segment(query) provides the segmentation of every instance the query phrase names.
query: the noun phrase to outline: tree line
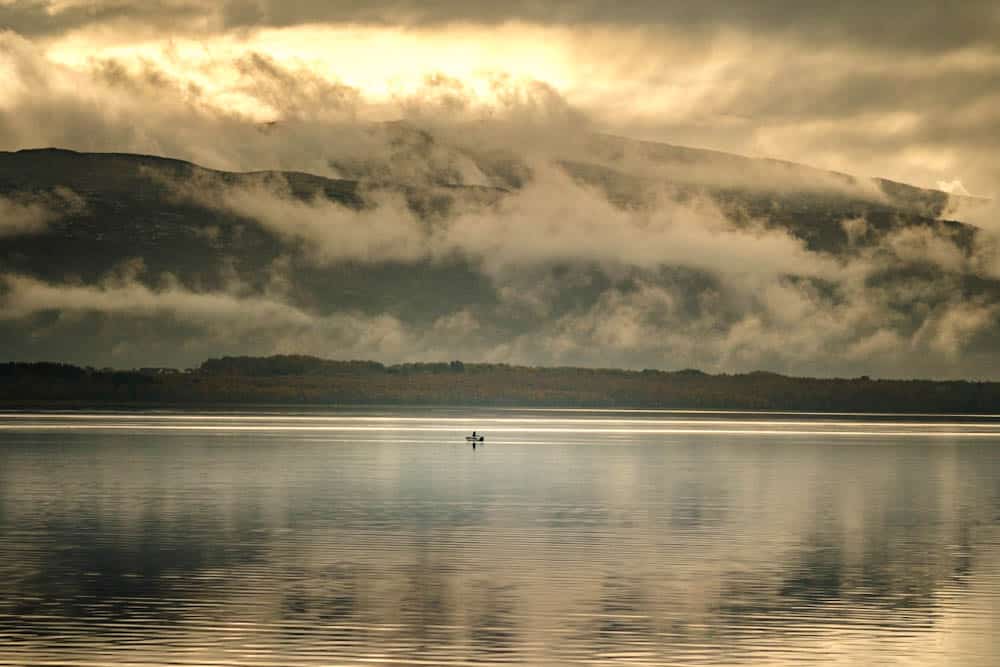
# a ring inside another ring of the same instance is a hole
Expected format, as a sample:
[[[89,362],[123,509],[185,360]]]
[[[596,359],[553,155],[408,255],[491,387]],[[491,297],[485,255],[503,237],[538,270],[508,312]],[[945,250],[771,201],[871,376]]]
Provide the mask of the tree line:
[[[0,363],[0,406],[25,406],[47,404],[137,404],[164,403],[210,405],[233,404],[304,404],[337,405],[381,404],[511,406],[851,411],[866,412],[997,413],[1000,409],[1000,383],[992,382],[792,377],[773,373],[709,374],[696,370],[666,371],[522,366],[452,362],[385,365],[374,361],[338,361],[298,355],[283,355],[267,357],[226,357],[207,360],[197,368],[184,370],[149,368],[130,370],[98,369],[58,363]]]

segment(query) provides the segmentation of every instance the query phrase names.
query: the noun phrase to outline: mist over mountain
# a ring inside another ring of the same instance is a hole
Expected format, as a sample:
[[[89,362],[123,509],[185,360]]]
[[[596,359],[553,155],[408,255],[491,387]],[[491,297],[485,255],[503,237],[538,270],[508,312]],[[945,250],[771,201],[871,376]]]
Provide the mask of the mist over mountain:
[[[744,371],[759,369],[796,374],[999,378],[1000,258],[989,201],[798,165],[591,133],[546,133],[543,128],[480,123],[451,124],[379,123],[356,126],[329,146],[321,175],[294,171],[225,172],[166,157],[43,149],[0,153],[0,345],[9,360],[51,359],[96,366],[191,366],[210,356],[283,353],[392,362],[456,359],[524,364]],[[254,130],[272,142],[296,130],[278,123]]]

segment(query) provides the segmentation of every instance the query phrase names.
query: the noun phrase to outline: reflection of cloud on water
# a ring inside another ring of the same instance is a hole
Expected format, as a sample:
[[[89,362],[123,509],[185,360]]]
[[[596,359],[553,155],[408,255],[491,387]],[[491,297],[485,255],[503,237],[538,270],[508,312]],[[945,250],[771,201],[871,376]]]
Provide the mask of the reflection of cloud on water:
[[[654,626],[644,590],[644,581],[612,575],[605,579],[599,601],[595,606],[594,617],[581,623],[585,629],[581,639],[583,652],[595,652],[595,657],[607,659],[622,651],[639,650],[650,647]]]
[[[346,660],[390,654],[400,659],[569,662],[584,656],[683,663],[702,651],[731,663],[750,659],[765,644],[779,643],[790,651],[824,651],[835,636],[837,658],[863,662],[884,644],[903,655],[940,656],[945,649],[996,655],[983,633],[995,621],[1000,466],[989,444],[767,440],[713,436],[643,435],[607,446],[495,443],[473,455],[463,444],[432,442],[437,433],[409,443],[192,436],[152,436],[145,442],[108,435],[90,442],[62,433],[48,441],[8,444],[0,456],[0,624],[8,637],[52,649],[45,635],[74,634],[85,652],[124,635],[123,619],[142,617],[146,634],[166,633],[211,662],[211,634],[232,626],[230,648],[252,641],[262,653],[288,657],[321,650]],[[150,661],[164,660],[163,648],[147,648]]]
[[[517,591],[514,587],[498,585],[485,580],[470,586],[464,624],[468,629],[468,640],[471,644],[477,662],[487,662],[511,660],[516,657],[519,642],[518,629]]]

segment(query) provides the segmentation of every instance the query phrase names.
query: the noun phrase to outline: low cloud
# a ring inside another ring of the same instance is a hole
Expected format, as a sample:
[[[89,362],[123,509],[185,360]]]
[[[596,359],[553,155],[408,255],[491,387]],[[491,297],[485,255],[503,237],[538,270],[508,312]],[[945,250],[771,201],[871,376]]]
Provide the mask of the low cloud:
[[[367,193],[367,203],[359,208],[333,201],[318,192],[308,199],[296,198],[284,176],[276,174],[251,176],[239,185],[229,185],[214,175],[202,175],[193,179],[181,180],[152,171],[151,176],[167,185],[178,199],[253,220],[265,229],[300,246],[313,263],[324,264],[348,261],[371,263],[394,261],[410,262],[428,258],[429,252],[425,226],[408,207],[401,193],[382,191]]]
[[[458,251],[478,258],[489,273],[494,274],[527,266],[553,264],[592,263],[608,267],[637,267],[649,270],[664,266],[683,266],[737,279],[793,273],[815,276],[838,271],[835,261],[807,252],[802,242],[779,230],[768,230],[762,225],[738,228],[707,198],[680,203],[663,193],[646,206],[626,209],[612,204],[599,190],[577,183],[559,169],[539,167],[531,184],[492,206],[460,213],[455,220],[438,230],[433,241],[445,252]]]
[[[387,261],[402,262],[401,280],[421,277],[421,262],[443,263],[459,255],[487,273],[496,295],[496,303],[442,301],[436,317],[413,319],[391,308],[380,312],[310,307],[297,300],[295,266],[286,255],[273,262],[264,288],[254,288],[234,274],[220,290],[199,292],[168,276],[147,276],[141,262],[126,263],[91,285],[55,283],[13,273],[0,276],[0,320],[17,327],[50,313],[57,317],[32,326],[33,336],[70,335],[86,318],[96,316],[118,322],[102,341],[116,341],[121,323],[147,322],[156,329],[150,341],[163,343],[163,362],[189,366],[208,353],[305,353],[338,358],[371,358],[383,361],[462,359],[516,363],[671,368],[693,367],[727,372],[763,369],[800,374],[963,377],[993,377],[996,373],[995,331],[1000,323],[1000,292],[995,285],[967,294],[966,280],[987,280],[973,256],[926,228],[904,229],[858,250],[847,260],[804,250],[799,242],[780,233],[739,230],[722,218],[693,217],[705,211],[680,209],[678,218],[649,221],[648,212],[630,220],[626,210],[596,207],[596,191],[579,203],[595,217],[554,207],[549,216],[523,207],[539,204],[512,196],[512,209],[494,206],[460,212],[435,228],[404,207],[400,213],[416,225],[409,235],[380,246],[369,235],[351,236],[362,222],[390,227],[391,217],[372,223],[380,208],[356,211],[328,201],[295,203],[284,193],[260,186],[249,200],[221,191],[214,200],[220,206],[250,205],[278,211],[267,225],[302,242],[309,262],[350,262],[356,267]],[[339,207],[331,227],[325,226],[325,207]],[[555,239],[530,253],[525,250],[541,237]],[[281,223],[300,206],[303,220]],[[611,232],[635,236],[618,245]],[[598,240],[575,241],[572,229]]]
[[[887,235],[883,242],[883,246],[892,253],[898,261],[906,264],[923,263],[930,264],[945,271],[959,273],[972,271],[970,255],[956,244],[953,240],[939,230],[926,227],[910,227],[897,230]]]
[[[276,176],[256,178],[252,184],[229,185],[214,177],[169,183],[178,197],[257,221],[262,227],[301,244],[312,260],[323,265],[346,261],[366,263],[444,261],[460,257],[471,261],[498,280],[521,271],[554,265],[596,265],[611,273],[629,267],[652,271],[665,266],[679,266],[725,277],[731,284],[752,285],[783,275],[832,278],[841,272],[841,264],[829,255],[807,251],[803,242],[782,230],[767,228],[762,222],[737,226],[707,197],[681,202],[664,192],[645,206],[625,208],[611,203],[600,190],[580,183],[554,164],[533,163],[531,182],[513,193],[490,193],[484,202],[478,190],[442,192],[452,200],[438,216],[418,217],[397,191],[367,190],[365,204],[358,209],[318,194],[306,200],[293,196],[286,180]]]
[[[642,283],[631,289],[613,288],[602,293],[591,306],[565,314],[494,349],[494,358],[526,360],[549,359],[553,363],[611,366],[669,368],[695,367],[718,372],[748,371],[763,369],[800,374],[965,377],[988,377],[997,371],[993,364],[975,367],[994,353],[990,334],[998,325],[998,302],[963,301],[950,294],[936,294],[942,301],[916,316],[898,302],[905,297],[892,286],[878,288],[846,287],[836,300],[805,284],[782,280],[768,285],[749,298],[708,287],[697,294],[693,310],[691,290],[675,284]]]
[[[79,214],[85,207],[85,203],[77,194],[65,188],[58,188],[50,192],[31,195],[22,194],[14,197],[0,196],[0,238],[36,234],[44,232],[50,223],[68,215]]]
[[[62,326],[71,327],[76,319],[91,314],[120,318],[132,318],[179,323],[195,327],[195,334],[203,343],[222,345],[251,336],[259,336],[265,340],[264,350],[274,352],[308,352],[333,356],[353,353],[376,357],[396,356],[404,345],[402,326],[396,319],[386,315],[372,317],[350,312],[319,316],[265,294],[242,294],[237,291],[196,292],[168,281],[159,287],[151,287],[138,281],[136,269],[130,269],[113,273],[97,285],[71,285],[50,283],[22,275],[0,274],[1,320],[14,321],[49,312],[59,313]]]
[[[936,183],[937,189],[945,193],[964,196],[968,196],[971,194],[960,180],[956,179],[949,181],[939,181]]]

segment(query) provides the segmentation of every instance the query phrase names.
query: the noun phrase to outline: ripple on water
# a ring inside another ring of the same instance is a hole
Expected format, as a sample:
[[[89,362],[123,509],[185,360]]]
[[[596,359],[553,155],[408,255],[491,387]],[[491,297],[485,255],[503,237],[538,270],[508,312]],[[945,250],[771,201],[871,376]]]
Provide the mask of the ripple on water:
[[[996,634],[1000,575],[1000,427],[995,419],[784,415],[502,411],[356,412],[318,414],[94,414],[0,415],[0,665],[230,665],[749,664],[995,664],[1000,663]],[[473,451],[460,438],[471,429],[487,430],[489,442]]]

